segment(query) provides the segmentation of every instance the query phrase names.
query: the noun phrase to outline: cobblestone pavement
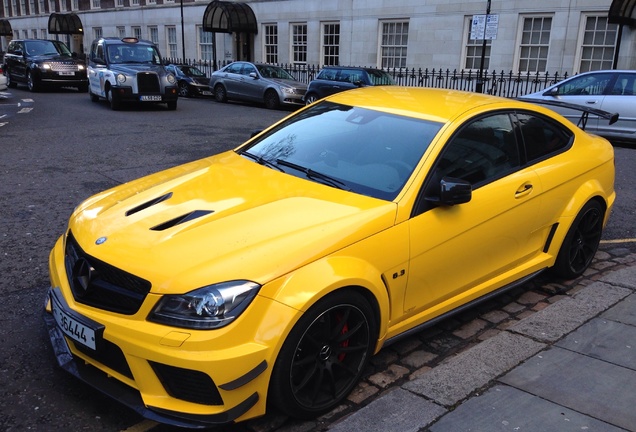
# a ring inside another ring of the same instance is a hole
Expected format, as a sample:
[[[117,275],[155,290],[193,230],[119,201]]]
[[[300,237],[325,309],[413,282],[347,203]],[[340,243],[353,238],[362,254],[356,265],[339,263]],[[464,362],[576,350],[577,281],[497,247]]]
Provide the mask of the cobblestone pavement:
[[[608,243],[602,243],[592,265],[582,277],[567,281],[556,281],[547,274],[539,276],[523,285],[475,307],[445,320],[437,325],[385,348],[372,358],[362,380],[342,405],[320,418],[309,421],[300,421],[272,412],[264,417],[241,424],[222,428],[217,431],[238,432],[316,432],[328,430],[330,426],[371,402],[386,392],[418,377],[437,365],[510,327],[517,322],[548,306],[594,282],[607,273],[626,267],[636,262],[636,243]],[[161,426],[152,431],[164,430]]]

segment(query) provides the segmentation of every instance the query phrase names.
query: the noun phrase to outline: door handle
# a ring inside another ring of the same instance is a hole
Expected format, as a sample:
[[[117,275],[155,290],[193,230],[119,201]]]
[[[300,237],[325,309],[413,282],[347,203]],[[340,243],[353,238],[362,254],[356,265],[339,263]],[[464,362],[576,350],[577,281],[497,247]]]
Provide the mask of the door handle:
[[[528,182],[523,184],[519,187],[515,193],[515,198],[522,198],[531,194],[531,193],[533,189],[533,185]]]

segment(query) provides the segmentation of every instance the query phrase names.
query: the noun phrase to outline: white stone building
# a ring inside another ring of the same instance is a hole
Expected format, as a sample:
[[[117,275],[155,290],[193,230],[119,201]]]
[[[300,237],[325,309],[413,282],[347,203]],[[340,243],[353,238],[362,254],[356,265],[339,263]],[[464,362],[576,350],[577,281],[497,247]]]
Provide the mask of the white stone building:
[[[197,0],[0,0],[0,51],[5,49],[10,38],[57,38],[67,42],[74,52],[86,53],[93,38],[101,36],[136,36],[154,41],[165,57],[207,60],[221,62],[239,59],[283,64],[314,65],[330,64],[462,70],[477,70],[481,67],[482,51],[485,45],[484,69],[494,71],[569,73],[611,68],[636,69],[636,23],[635,0],[463,0],[244,0],[240,2]],[[488,9],[488,25],[480,26],[483,22]]]

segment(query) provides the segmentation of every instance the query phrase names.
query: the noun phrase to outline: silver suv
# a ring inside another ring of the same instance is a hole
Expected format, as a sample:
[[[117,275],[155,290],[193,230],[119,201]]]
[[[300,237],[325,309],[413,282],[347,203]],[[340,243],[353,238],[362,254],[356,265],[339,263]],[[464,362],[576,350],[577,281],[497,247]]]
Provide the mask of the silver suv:
[[[168,109],[173,110],[177,109],[178,91],[177,80],[173,74],[167,71],[164,65],[158,49],[152,42],[131,37],[121,39],[115,38],[101,38],[93,41],[89,56],[88,66],[89,94],[92,101],[96,102],[102,98],[108,100],[112,109],[117,111],[123,102],[157,103],[167,103]]]

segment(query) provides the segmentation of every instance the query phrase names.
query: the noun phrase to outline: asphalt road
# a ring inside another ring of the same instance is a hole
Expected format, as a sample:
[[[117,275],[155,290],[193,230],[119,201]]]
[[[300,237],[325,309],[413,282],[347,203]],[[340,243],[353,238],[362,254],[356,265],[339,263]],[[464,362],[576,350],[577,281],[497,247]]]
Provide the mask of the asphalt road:
[[[0,95],[0,294],[0,431],[59,431],[80,430],[103,431],[165,431],[173,429],[143,421],[140,417],[78,382],[57,368],[41,318],[44,295],[48,286],[48,254],[57,237],[64,232],[68,216],[77,204],[94,193],[140,176],[235,147],[247,138],[253,130],[264,128],[289,113],[243,104],[220,104],[206,99],[180,99],[177,111],[168,111],[165,106],[133,107],[113,113],[105,102],[91,103],[87,94],[68,91],[31,94],[22,87]],[[625,244],[633,249],[636,235],[636,201],[633,187],[636,183],[636,148],[616,148],[617,188],[619,196],[603,241]],[[266,420],[255,429],[263,431],[276,430]],[[242,431],[242,425],[227,430]]]

